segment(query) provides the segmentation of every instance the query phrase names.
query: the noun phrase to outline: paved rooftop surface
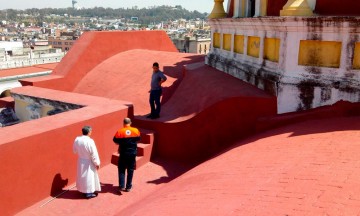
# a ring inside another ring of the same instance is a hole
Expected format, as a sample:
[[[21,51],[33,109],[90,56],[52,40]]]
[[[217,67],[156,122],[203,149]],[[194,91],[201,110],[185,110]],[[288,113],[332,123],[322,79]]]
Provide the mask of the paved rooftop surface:
[[[360,147],[360,117],[349,117],[321,120],[313,120],[287,126],[258,134],[240,142],[227,151],[193,169],[135,205],[122,211],[117,215],[239,215],[360,215],[360,161],[359,157]]]
[[[154,160],[156,161],[147,164],[135,171],[133,182],[133,190],[130,192],[122,192],[122,195],[118,194],[117,190],[118,186],[117,173],[117,166],[110,164],[101,168],[99,172],[100,179],[102,186],[102,190],[96,198],[87,200],[83,198],[74,185],[74,184],[65,187],[64,190],[71,189],[57,198],[49,197],[18,213],[17,215],[49,216],[54,215],[114,215],[122,209],[129,205],[137,202],[155,191],[164,184],[169,182],[182,173],[189,169],[189,166],[173,162],[167,162],[159,160]],[[76,167],[74,167],[74,171],[76,172]]]
[[[43,207],[39,208],[47,199],[23,211],[18,215],[64,215],[68,214],[77,215],[155,215],[220,215],[360,215],[360,117],[344,117],[340,118],[307,121],[267,131],[238,142],[230,148],[213,158],[186,172],[189,167],[164,161],[157,163],[150,163],[136,171],[134,189],[129,193],[125,193],[120,196],[115,194],[117,178],[115,166],[109,165],[101,169],[100,174],[101,180],[104,184],[102,193],[97,198],[90,200],[79,199],[79,194],[73,189]],[[175,180],[168,181],[180,174]]]
[[[25,67],[8,69],[0,70],[0,77],[15,76],[29,74],[41,72],[51,71],[59,64],[57,63],[53,63],[49,64],[46,64],[36,65],[29,67]]]

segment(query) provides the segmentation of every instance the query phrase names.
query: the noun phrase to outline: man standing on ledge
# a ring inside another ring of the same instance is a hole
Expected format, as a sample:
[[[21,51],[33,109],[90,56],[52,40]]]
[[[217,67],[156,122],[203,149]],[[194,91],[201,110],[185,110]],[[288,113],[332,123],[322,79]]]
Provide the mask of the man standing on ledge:
[[[140,139],[140,133],[138,129],[131,126],[131,122],[130,118],[124,118],[123,123],[124,127],[118,130],[113,138],[114,142],[119,145],[119,152],[120,156],[118,162],[119,191],[119,192],[124,191],[129,192],[132,187],[132,180],[135,167],[136,163],[137,147],[137,143]],[[125,171],[127,171],[126,189],[125,186]]]
[[[147,116],[147,118],[156,119],[160,117],[161,105],[160,98],[162,94],[162,86],[161,88],[162,83],[166,81],[167,77],[159,70],[159,65],[157,62],[153,63],[153,72],[151,80],[151,87],[149,101],[151,109],[151,113]]]

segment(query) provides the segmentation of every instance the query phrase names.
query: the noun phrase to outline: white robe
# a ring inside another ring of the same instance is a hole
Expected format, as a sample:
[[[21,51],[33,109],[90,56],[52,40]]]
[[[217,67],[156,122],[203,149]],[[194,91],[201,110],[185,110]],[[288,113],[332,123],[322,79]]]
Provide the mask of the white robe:
[[[79,192],[86,193],[92,193],[96,191],[101,191],[100,180],[97,172],[96,165],[100,165],[100,161],[96,146],[94,140],[88,136],[82,135],[84,136],[78,136],[75,140],[73,146],[73,151],[78,154],[77,174],[76,186]]]

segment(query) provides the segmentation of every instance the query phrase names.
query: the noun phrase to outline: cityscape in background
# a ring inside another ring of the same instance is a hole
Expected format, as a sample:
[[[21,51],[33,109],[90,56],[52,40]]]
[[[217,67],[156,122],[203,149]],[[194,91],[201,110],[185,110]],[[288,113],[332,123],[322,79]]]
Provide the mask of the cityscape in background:
[[[84,32],[91,31],[114,31],[161,30],[166,32],[173,42],[179,52],[203,54],[207,54],[210,50],[211,42],[210,27],[206,20],[208,14],[196,11],[189,11],[178,5],[174,7],[168,6],[157,6],[140,9],[136,6],[130,9],[115,9],[98,7],[89,9],[83,8],[76,8],[76,1],[72,1],[73,7],[60,9],[36,9],[16,10],[12,9],[0,10],[0,70],[5,69],[30,66],[39,64],[54,63],[62,61],[61,60],[81,36]]]

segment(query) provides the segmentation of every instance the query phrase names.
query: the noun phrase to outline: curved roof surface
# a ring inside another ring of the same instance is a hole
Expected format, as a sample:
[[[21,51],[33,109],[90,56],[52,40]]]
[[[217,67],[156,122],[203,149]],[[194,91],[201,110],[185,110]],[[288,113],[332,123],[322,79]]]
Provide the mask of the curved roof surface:
[[[152,63],[159,62],[161,70],[167,75],[168,79],[163,85],[165,87],[164,94],[168,94],[167,98],[173,93],[183,76],[183,66],[195,62],[204,61],[204,56],[200,55],[161,51],[139,50],[129,50],[115,55],[102,62],[86,74],[76,86],[74,92],[99,96],[114,99],[124,100],[133,102],[136,115],[143,115],[149,112],[148,92],[150,89],[150,83],[152,72]]]
[[[360,211],[360,169],[358,155],[360,148],[360,117],[344,117],[309,121],[291,125],[261,133],[239,142],[217,156],[203,163],[169,183],[144,199],[121,211],[116,215],[358,215]]]
[[[263,132],[236,143],[228,149],[220,153],[215,157],[189,170],[183,163],[176,163],[169,161],[155,160],[136,171],[133,190],[120,196],[116,195],[117,185],[117,170],[115,166],[109,165],[100,169],[100,174],[103,190],[96,199],[84,200],[75,188],[52,201],[48,198],[23,211],[17,215],[64,215],[68,214],[85,215],[93,214],[100,215],[248,215],[358,215],[360,211],[360,169],[358,155],[360,148],[360,116],[306,121]]]

